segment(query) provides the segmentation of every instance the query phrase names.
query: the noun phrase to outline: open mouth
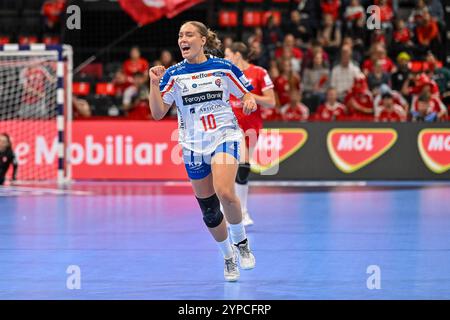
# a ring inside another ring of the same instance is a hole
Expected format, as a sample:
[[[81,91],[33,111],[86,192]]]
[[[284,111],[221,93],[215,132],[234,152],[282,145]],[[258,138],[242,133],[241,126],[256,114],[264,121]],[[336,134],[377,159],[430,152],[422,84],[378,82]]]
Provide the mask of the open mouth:
[[[189,46],[183,46],[185,47],[181,47],[182,52],[185,53],[189,52],[190,48]]]

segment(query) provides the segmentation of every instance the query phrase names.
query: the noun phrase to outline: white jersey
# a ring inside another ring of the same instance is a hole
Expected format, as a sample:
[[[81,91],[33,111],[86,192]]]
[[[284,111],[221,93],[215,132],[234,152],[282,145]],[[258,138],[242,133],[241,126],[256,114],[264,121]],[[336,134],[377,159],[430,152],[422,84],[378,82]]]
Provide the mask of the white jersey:
[[[209,57],[207,61],[199,64],[190,64],[185,60],[169,68],[164,75],[160,83],[160,89],[164,103],[171,105],[175,102],[177,108],[179,133],[179,142],[185,149],[204,154],[212,154],[218,145],[226,141],[241,141],[242,135],[238,123],[229,102],[230,94],[240,98],[246,93],[254,89],[240,69],[225,59]]]

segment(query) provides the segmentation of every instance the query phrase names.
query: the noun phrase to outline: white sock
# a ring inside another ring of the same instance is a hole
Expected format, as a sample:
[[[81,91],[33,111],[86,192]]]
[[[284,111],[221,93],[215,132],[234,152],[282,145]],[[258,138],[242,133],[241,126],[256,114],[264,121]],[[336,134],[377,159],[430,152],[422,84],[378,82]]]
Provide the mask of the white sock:
[[[233,244],[237,244],[246,239],[247,238],[245,229],[243,224],[241,220],[241,222],[237,224],[229,224],[230,229],[230,233]]]
[[[220,249],[225,259],[229,259],[229,258],[233,257],[233,251],[232,246],[230,242],[229,236],[227,236],[227,237],[224,241],[220,242],[217,242]]]
[[[241,208],[243,212],[248,212],[247,207],[248,189],[248,184],[241,184],[235,183],[236,194],[240,200],[241,206]]]

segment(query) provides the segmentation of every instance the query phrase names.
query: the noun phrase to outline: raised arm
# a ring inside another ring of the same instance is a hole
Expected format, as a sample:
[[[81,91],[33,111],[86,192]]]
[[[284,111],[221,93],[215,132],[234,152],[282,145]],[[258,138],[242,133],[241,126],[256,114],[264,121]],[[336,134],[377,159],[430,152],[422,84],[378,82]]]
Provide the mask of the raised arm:
[[[166,70],[163,66],[156,66],[149,69],[150,84],[149,104],[152,116],[155,120],[161,120],[165,115],[168,111],[170,109],[171,105],[164,103],[160,89],[159,84],[162,77],[163,77]]]

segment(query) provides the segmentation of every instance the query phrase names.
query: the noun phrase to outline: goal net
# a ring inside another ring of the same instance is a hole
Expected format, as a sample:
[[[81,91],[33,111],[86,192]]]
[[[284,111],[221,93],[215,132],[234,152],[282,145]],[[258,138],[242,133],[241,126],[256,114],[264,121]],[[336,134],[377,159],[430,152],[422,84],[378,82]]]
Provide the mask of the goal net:
[[[70,179],[70,168],[66,154],[71,137],[71,85],[72,51],[70,46],[48,46],[41,44],[23,46],[9,44],[0,46],[0,133],[6,133],[10,136],[13,148],[19,165],[17,175],[17,180],[30,182],[43,181],[62,183]],[[11,176],[9,172],[7,179]]]

